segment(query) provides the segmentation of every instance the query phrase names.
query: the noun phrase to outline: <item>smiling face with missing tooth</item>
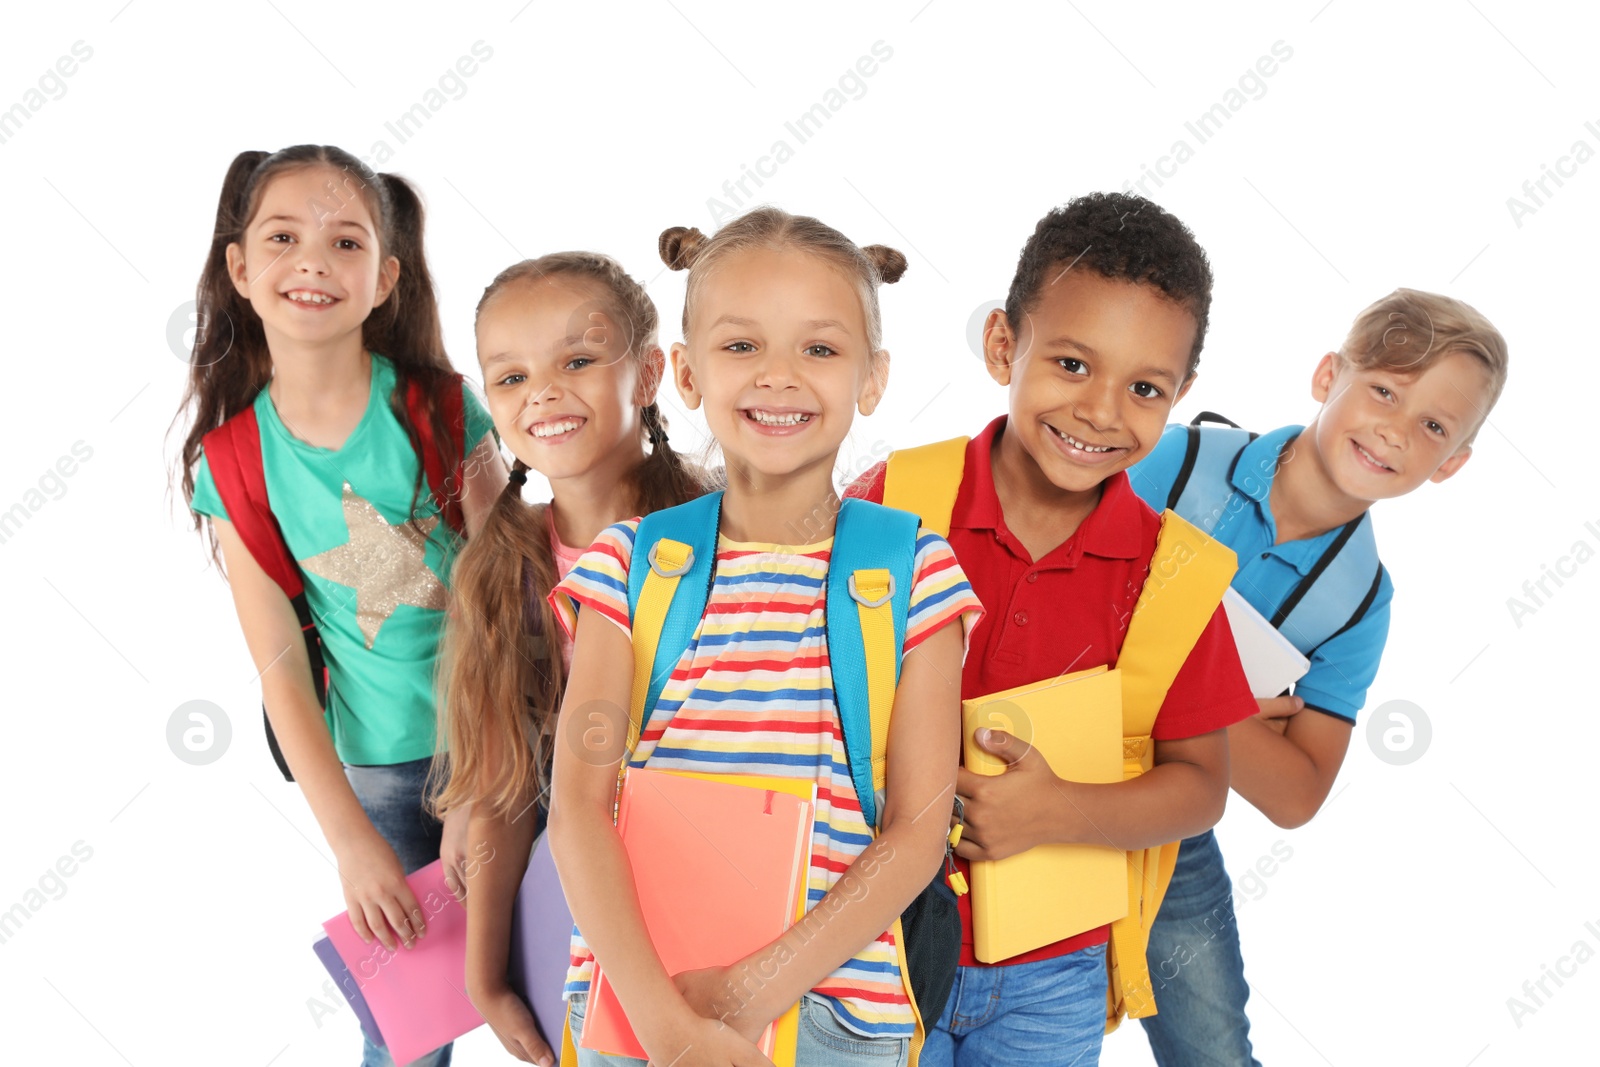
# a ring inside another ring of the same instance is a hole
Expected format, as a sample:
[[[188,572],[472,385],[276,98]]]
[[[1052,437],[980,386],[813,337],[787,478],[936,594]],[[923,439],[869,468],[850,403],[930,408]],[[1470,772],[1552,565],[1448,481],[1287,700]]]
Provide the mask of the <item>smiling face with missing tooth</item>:
[[[1001,309],[991,313],[985,329],[985,361],[992,378],[1009,388],[1009,417],[997,451],[996,464],[1021,474],[1023,483],[1067,496],[1097,493],[1101,483],[1145,456],[1157,443],[1174,404],[1194,380],[1186,377],[1197,328],[1195,315],[1150,285],[1101,276],[1093,271],[1065,269],[1042,292],[1016,332]]]

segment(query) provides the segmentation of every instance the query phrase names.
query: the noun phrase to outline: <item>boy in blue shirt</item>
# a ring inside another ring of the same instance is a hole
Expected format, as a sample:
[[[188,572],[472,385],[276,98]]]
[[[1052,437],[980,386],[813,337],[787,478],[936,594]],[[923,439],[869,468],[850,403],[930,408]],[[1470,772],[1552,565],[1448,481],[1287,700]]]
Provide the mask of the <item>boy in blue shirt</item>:
[[[1229,728],[1232,788],[1280,826],[1292,829],[1310,820],[1324,803],[1344,758],[1357,713],[1376,674],[1389,626],[1392,585],[1378,558],[1369,505],[1451,477],[1467,462],[1474,437],[1505,385],[1508,352],[1503,337],[1481,314],[1459,300],[1400,288],[1361,312],[1340,350],[1323,355],[1312,378],[1312,396],[1323,406],[1310,424],[1258,435],[1233,427],[1168,426],[1156,448],[1129,472],[1132,486],[1153,508],[1170,507],[1235,551],[1240,565],[1232,586],[1311,661],[1290,694],[1260,700],[1261,713]],[[1147,959],[1160,1013],[1141,1020],[1160,1067],[1259,1067],[1251,1052],[1244,1006],[1248,995],[1228,879],[1212,831],[1183,841],[1172,882],[1152,931]]]

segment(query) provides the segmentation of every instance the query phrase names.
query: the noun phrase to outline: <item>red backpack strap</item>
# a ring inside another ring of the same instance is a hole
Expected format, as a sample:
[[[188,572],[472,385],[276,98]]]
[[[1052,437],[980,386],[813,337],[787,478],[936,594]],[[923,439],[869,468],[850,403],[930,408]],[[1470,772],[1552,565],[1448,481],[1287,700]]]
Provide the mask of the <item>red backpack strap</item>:
[[[312,617],[301,574],[270,507],[265,480],[259,426],[252,405],[204,436],[202,448],[229,521],[260,568],[280,586],[295,610],[305,640],[314,689],[320,705],[326,707],[328,678],[318,630]],[[264,728],[272,757],[286,780],[294,780],[263,705]]]
[[[261,569],[279,585],[291,602],[303,592],[303,582],[297,563],[289,551],[276,518],[271,511],[263,469],[260,434],[254,408],[249,406],[203,437],[203,447],[205,456],[228,519]]]
[[[465,534],[465,524],[460,502],[465,454],[465,418],[463,392],[463,380],[459,374],[448,375],[449,387],[444,389],[439,399],[441,414],[452,438],[453,452],[461,465],[455,471],[446,471],[443,457],[434,440],[432,421],[429,416],[426,389],[415,379],[410,380],[407,390],[406,405],[419,447],[419,455],[429,487],[447,525],[458,534]]]

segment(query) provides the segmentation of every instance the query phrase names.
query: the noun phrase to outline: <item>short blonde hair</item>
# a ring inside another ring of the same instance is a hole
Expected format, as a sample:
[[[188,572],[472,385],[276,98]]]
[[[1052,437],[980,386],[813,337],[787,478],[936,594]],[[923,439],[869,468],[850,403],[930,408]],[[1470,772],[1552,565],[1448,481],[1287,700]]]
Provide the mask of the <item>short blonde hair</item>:
[[[1383,369],[1408,376],[1420,374],[1450,353],[1465,353],[1475,358],[1488,372],[1489,395],[1481,413],[1484,419],[1497,401],[1507,380],[1508,352],[1504,337],[1485,316],[1463,301],[1431,292],[1400,288],[1365,308],[1356,318],[1338,353],[1346,362],[1360,369]]]

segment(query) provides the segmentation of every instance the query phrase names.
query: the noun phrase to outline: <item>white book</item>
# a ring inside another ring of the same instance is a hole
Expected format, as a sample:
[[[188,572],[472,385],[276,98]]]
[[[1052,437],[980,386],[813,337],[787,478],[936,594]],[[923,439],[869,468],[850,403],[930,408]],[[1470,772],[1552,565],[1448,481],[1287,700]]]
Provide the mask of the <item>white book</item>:
[[[1244,670],[1253,694],[1258,699],[1278,696],[1309,670],[1309,660],[1260,613],[1231,587],[1225,593],[1222,600]]]

